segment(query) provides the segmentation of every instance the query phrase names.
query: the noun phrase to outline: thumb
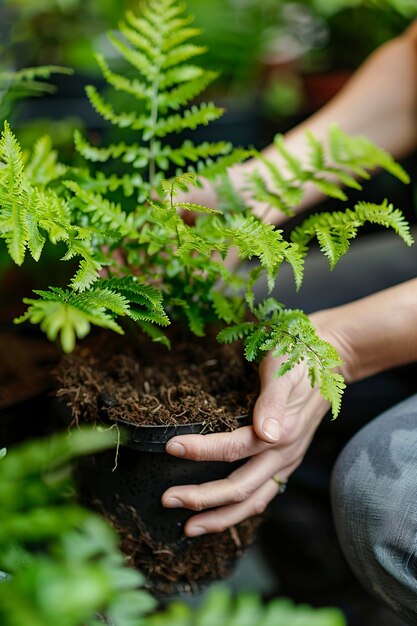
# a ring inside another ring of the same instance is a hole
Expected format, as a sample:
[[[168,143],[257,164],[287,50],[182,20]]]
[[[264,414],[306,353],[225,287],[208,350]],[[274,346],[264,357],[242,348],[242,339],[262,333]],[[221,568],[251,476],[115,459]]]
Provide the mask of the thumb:
[[[286,409],[291,387],[284,379],[273,379],[270,371],[266,372],[261,368],[260,372],[261,386],[261,392],[255,404],[253,412],[253,425],[257,436],[262,440],[268,443],[277,443],[281,437],[283,429]]]

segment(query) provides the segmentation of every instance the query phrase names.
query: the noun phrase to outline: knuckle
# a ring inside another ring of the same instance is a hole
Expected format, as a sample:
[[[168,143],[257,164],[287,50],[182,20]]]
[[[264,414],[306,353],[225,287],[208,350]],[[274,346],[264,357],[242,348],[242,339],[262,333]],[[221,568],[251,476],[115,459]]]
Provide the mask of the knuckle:
[[[195,496],[190,499],[189,506],[192,510],[197,511],[201,511],[207,508],[207,504],[204,498],[200,496]]]
[[[193,491],[189,494],[188,505],[189,508],[195,511],[201,511],[208,508],[212,506],[212,504],[206,494],[204,490],[204,485],[196,485]]]
[[[203,439],[197,441],[191,446],[188,449],[187,458],[193,461],[201,461],[206,459],[207,455],[207,448],[206,443]]]
[[[265,411],[272,412],[273,414],[281,412],[282,408],[282,403],[279,397],[275,395],[266,394],[264,395],[260,395],[258,399],[259,404],[261,409]]]
[[[255,515],[259,515],[265,512],[266,508],[267,508],[268,504],[266,501],[262,500],[258,500],[254,503],[253,510],[253,514]]]
[[[241,503],[247,500],[250,494],[248,490],[246,488],[242,487],[235,487],[234,492],[233,490],[232,498],[233,502],[237,503]]]
[[[245,453],[245,448],[244,443],[234,438],[230,438],[224,443],[223,457],[226,462],[233,462],[239,460],[245,456],[244,451]]]

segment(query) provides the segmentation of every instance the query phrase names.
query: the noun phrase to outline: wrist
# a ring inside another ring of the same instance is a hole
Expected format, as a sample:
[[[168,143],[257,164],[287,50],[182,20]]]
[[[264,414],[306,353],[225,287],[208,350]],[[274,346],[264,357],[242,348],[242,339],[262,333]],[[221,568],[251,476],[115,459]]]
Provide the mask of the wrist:
[[[361,378],[359,364],[351,331],[343,322],[343,317],[340,313],[339,309],[329,309],[316,312],[308,316],[315,327],[320,338],[326,341],[334,347],[341,359],[342,363],[336,370],[342,374],[347,384],[354,382]]]

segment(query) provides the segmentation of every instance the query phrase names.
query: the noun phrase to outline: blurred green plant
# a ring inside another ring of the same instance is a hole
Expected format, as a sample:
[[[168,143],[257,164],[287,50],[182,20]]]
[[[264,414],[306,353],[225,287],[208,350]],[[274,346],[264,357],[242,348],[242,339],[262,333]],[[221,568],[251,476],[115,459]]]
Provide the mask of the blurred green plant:
[[[98,614],[103,612],[119,626],[138,626],[144,614],[155,607],[154,599],[141,588],[144,582],[142,575],[126,566],[124,558],[117,548],[117,536],[99,516],[79,506],[75,501],[75,493],[70,471],[70,463],[76,456],[92,453],[111,447],[115,444],[116,431],[83,430],[70,434],[61,434],[49,439],[30,442],[12,450],[0,460],[0,568],[9,575],[0,585],[0,623],[5,626],[94,626],[99,623]]]
[[[218,585],[213,587],[205,597],[200,607],[194,611],[184,603],[179,601],[170,603],[164,611],[149,616],[146,621],[146,626],[251,626],[255,625],[260,626],[346,626],[346,621],[340,609],[329,607],[316,609],[306,605],[295,605],[291,600],[284,598],[278,598],[266,603],[256,594],[248,592],[240,592],[237,596],[233,595],[227,587]]]
[[[331,608],[314,609],[307,606],[296,606],[286,599],[274,600],[265,606],[257,596],[243,592],[235,599],[225,586],[214,587],[206,596],[199,609],[193,610],[184,602],[174,602],[162,611],[155,613],[157,603],[143,588],[144,576],[125,565],[125,558],[118,549],[116,535],[102,518],[75,503],[76,492],[71,476],[71,464],[76,457],[108,448],[115,444],[116,432],[85,429],[23,444],[6,454],[4,449],[0,449],[0,568],[8,573],[5,579],[0,576],[0,623],[4,626],[97,626],[104,622],[116,626],[250,626],[256,623],[261,626],[346,626],[341,611]]]
[[[48,80],[52,75],[57,73],[69,75],[73,73],[73,69],[57,66],[41,66],[37,67],[29,67],[16,71],[0,70],[0,122],[3,123],[6,117],[10,117],[13,108],[17,102],[28,97],[39,96],[48,93],[53,93],[55,89]]]
[[[116,3],[112,0],[5,0],[4,6],[12,11],[13,21],[11,31],[11,43],[14,48],[17,67],[52,63],[68,65],[86,71],[95,70],[92,52],[97,43],[96,39],[108,28],[116,24],[130,3],[129,0],[120,0]]]

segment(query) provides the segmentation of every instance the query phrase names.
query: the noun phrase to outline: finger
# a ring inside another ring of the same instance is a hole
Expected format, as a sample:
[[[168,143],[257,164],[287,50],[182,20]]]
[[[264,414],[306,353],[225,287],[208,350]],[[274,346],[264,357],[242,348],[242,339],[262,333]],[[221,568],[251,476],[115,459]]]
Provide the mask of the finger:
[[[268,355],[261,364],[260,369],[260,375],[261,391],[255,404],[253,412],[253,427],[258,438],[268,443],[277,443],[280,439],[282,434],[287,403],[292,386],[288,378],[275,379],[273,376],[279,364],[278,360]]]
[[[248,426],[239,428],[233,431],[225,433],[216,433],[204,435],[189,435],[177,436],[170,439],[166,446],[166,451],[174,456],[181,457],[196,461],[221,461],[232,462],[243,459],[256,454],[265,450],[268,446],[258,438],[252,426]]]
[[[270,501],[277,495],[279,487],[277,483],[269,478],[250,498],[241,503],[225,506],[196,515],[189,519],[184,528],[184,532],[187,536],[192,537],[214,532],[220,532],[250,517],[263,513]]]
[[[284,456],[281,450],[269,449],[253,457],[242,466],[230,474],[227,478],[198,485],[175,486],[168,489],[162,496],[162,504],[169,508],[182,507],[197,511],[217,506],[221,506],[245,501],[269,479],[276,473],[277,469],[285,465]]]

